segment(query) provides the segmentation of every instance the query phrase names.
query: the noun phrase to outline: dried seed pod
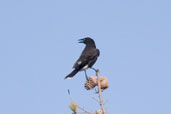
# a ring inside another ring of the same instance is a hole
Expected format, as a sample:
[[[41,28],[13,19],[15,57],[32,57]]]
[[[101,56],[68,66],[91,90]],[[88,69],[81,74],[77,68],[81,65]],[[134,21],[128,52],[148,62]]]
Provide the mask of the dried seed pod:
[[[77,114],[77,112],[78,106],[76,102],[71,102],[71,104],[69,106],[72,111],[76,114]]]
[[[107,78],[103,76],[99,77],[101,88],[102,90],[103,88],[103,90],[108,88],[109,87]]]
[[[98,110],[94,113],[97,114],[102,114],[102,110]]]
[[[93,89],[97,84],[97,80],[96,76],[92,76],[88,77],[88,78],[85,84],[85,88],[88,90]]]

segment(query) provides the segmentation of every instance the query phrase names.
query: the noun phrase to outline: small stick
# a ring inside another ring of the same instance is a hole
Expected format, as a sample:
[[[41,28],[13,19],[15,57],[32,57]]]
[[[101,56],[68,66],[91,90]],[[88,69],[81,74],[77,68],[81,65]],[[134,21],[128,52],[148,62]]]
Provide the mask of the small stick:
[[[87,111],[83,108],[79,106],[77,107],[85,113],[88,114],[93,114]]]
[[[100,81],[99,76],[100,78],[99,71],[97,68],[96,73],[98,84],[98,92],[99,96],[100,104],[102,110],[102,114],[106,114],[106,112],[103,101],[102,93]]]
[[[99,102],[99,100],[94,97],[90,97],[97,102],[98,104]]]

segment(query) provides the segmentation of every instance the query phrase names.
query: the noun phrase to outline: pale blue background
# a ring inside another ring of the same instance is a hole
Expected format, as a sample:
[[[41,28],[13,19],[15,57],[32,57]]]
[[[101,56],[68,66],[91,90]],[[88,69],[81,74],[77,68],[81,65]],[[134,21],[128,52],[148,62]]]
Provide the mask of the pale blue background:
[[[100,107],[91,97],[96,97],[93,91],[86,91],[84,88],[85,77],[83,72],[78,73],[72,80],[62,80],[66,75],[72,71],[72,67],[83,49],[85,45],[76,43],[78,39],[88,36],[92,37],[96,42],[97,46],[100,50],[101,54],[97,62],[94,67],[100,69],[102,75],[108,76],[110,88],[104,92],[104,98],[105,104],[108,114],[171,114],[171,0],[1,0],[0,3],[0,114],[72,114],[68,107],[70,100],[66,90],[70,88],[73,99],[81,106],[92,112]],[[93,71],[89,70],[88,75],[94,75]]]

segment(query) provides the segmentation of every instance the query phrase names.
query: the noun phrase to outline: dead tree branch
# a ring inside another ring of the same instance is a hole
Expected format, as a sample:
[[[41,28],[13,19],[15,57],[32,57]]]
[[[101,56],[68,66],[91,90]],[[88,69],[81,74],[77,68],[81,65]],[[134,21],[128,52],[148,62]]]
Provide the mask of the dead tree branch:
[[[99,102],[101,107],[102,113],[102,114],[106,114],[106,112],[103,101],[102,92],[100,81],[99,76],[100,78],[100,74],[98,69],[97,68],[96,73],[98,85],[98,90],[99,98],[100,102]]]

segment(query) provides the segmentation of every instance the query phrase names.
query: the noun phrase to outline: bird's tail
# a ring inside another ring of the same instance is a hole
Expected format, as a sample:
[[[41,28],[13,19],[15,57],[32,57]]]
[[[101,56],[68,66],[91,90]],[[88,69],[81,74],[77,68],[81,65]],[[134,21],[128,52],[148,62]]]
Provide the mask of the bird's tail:
[[[79,70],[74,70],[69,74],[63,79],[65,79],[72,78],[78,71]]]

